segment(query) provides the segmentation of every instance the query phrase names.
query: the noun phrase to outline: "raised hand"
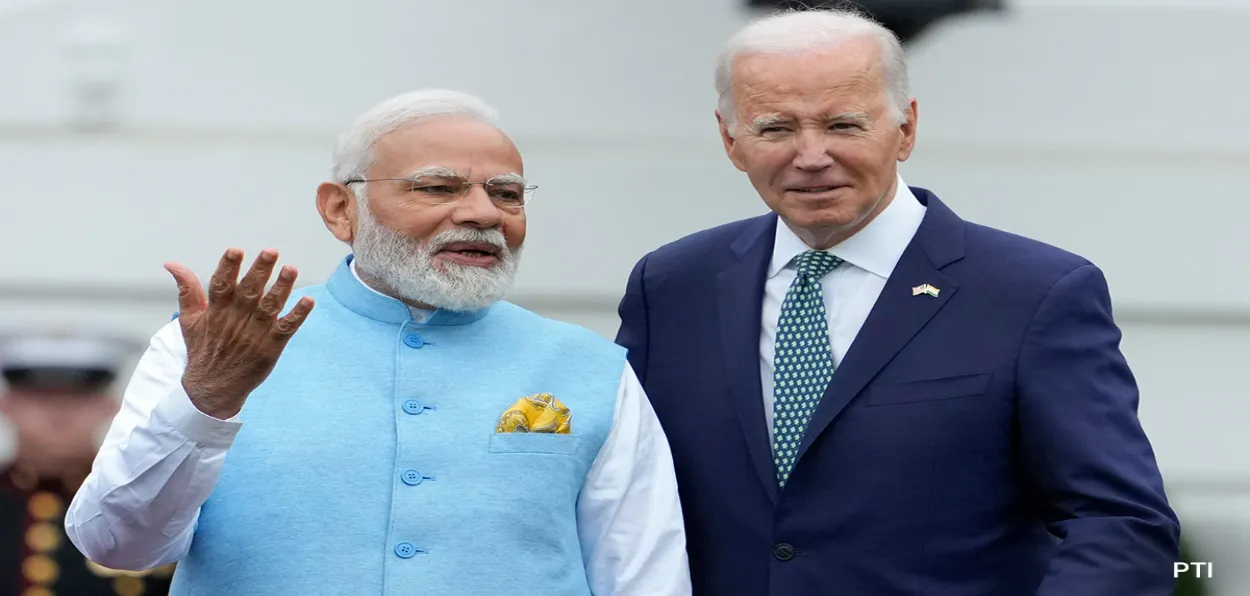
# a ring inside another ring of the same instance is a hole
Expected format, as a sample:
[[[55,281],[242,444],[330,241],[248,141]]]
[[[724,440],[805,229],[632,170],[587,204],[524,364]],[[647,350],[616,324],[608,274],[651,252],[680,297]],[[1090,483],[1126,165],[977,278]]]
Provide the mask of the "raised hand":
[[[268,377],[286,345],[314,307],[311,297],[302,297],[287,315],[278,317],[290,295],[297,273],[293,266],[283,266],[276,281],[266,294],[265,289],[278,257],[277,252],[268,249],[261,252],[243,279],[238,280],[243,254],[241,250],[232,248],[226,251],[212,277],[207,298],[199,281],[191,270],[179,263],[166,263],[165,267],[175,279],[179,290],[179,319],[187,351],[188,361],[182,379],[184,389],[198,410],[219,419],[227,419],[239,412],[249,394]]]

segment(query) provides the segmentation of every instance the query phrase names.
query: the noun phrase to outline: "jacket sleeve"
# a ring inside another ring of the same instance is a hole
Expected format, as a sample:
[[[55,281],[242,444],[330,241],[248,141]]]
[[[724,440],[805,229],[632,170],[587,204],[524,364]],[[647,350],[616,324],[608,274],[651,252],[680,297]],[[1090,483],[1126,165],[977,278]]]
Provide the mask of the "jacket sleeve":
[[[1021,348],[1017,371],[1022,464],[1030,492],[1038,496],[1048,530],[1060,540],[1037,596],[1171,596],[1174,587],[1173,562],[1179,560],[1179,523],[1166,498],[1161,476],[1150,443],[1137,417],[1138,388],[1120,348],[1121,332],[1113,320],[1107,283],[1099,268],[1088,264],[1073,270],[1057,282],[1039,305]]]
[[[645,284],[644,277],[649,254],[638,261],[629,276],[625,293],[618,307],[618,314],[621,322],[616,338],[616,343],[627,349],[629,362],[640,381],[645,385],[648,343],[648,320]]]

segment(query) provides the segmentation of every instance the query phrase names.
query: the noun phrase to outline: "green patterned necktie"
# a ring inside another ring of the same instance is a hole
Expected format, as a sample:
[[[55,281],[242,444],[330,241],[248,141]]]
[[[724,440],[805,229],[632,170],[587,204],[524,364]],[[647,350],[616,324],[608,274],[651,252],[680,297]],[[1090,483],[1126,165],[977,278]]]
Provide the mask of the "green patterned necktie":
[[[774,433],[773,448],[779,485],[784,486],[794,465],[796,454],[810,418],[832,378],[834,368],[822,287],[820,279],[842,263],[841,259],[823,251],[810,250],[796,257],[797,275],[786,294],[781,309],[775,342],[774,373]]]

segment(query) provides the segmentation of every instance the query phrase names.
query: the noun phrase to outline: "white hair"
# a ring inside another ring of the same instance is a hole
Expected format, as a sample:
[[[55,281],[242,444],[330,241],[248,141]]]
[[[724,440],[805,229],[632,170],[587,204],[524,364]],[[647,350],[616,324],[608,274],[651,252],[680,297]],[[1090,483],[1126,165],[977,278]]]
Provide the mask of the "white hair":
[[[374,160],[373,148],[377,141],[387,134],[426,119],[441,116],[462,116],[497,125],[498,115],[496,110],[477,97],[463,92],[441,89],[422,89],[408,92],[382,101],[357,118],[348,131],[341,135],[333,154],[332,179],[341,182],[365,177]],[[363,199],[365,185],[354,185],[357,196]]]
[[[860,38],[873,38],[879,43],[885,79],[885,90],[892,116],[898,125],[908,122],[910,95],[910,85],[903,47],[898,37],[891,31],[866,15],[850,10],[819,9],[782,11],[754,22],[740,30],[726,43],[719,56],[715,76],[715,84],[718,95],[718,112],[726,120],[731,135],[735,134],[737,117],[732,76],[734,58],[747,54],[797,54],[825,48]]]

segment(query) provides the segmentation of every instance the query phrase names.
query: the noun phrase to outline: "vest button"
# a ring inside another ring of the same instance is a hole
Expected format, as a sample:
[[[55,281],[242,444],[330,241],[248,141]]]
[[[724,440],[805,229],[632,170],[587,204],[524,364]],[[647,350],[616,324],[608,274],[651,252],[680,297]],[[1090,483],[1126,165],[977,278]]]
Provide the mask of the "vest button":
[[[782,543],[775,546],[773,552],[774,556],[779,560],[783,561],[787,561],[793,558],[794,554],[794,549],[790,544]]]
[[[423,412],[424,408],[420,401],[414,399],[410,399],[403,402],[402,407],[403,411],[409,414],[414,415],[420,414]]]
[[[420,551],[412,543],[404,541],[397,544],[395,548],[395,553],[398,557],[406,559],[411,558]]]
[[[404,338],[404,344],[412,348],[421,348],[424,344],[423,339],[418,335],[414,333],[408,333]]]

